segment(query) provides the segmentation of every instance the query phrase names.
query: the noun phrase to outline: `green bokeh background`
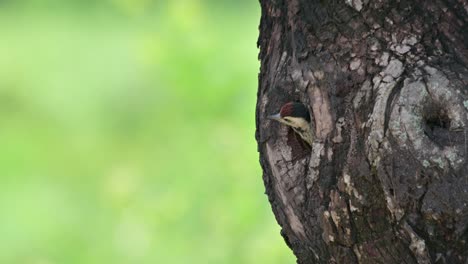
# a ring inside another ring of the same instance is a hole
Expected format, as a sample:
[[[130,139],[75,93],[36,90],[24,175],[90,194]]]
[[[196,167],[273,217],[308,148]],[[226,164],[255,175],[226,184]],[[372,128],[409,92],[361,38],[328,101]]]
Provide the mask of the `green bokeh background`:
[[[0,7],[0,263],[36,264],[205,263],[294,263],[294,258],[282,239],[264,192],[254,136],[254,115],[259,65],[256,46],[260,9],[257,1],[174,0],[168,1],[133,0],[36,0],[8,1],[2,0]]]

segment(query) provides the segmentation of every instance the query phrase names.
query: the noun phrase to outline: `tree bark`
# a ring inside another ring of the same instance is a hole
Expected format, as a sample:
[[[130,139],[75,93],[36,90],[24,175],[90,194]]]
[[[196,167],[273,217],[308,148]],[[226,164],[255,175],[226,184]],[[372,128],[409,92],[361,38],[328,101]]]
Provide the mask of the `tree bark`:
[[[293,251],[299,263],[468,263],[468,165],[467,161],[468,87],[468,2],[464,0],[260,0],[262,11],[259,40],[261,67],[256,116],[256,132],[266,192],[286,243]],[[290,101],[300,101],[309,106],[316,136],[310,149],[290,128],[265,118],[269,114],[276,113],[283,104]]]

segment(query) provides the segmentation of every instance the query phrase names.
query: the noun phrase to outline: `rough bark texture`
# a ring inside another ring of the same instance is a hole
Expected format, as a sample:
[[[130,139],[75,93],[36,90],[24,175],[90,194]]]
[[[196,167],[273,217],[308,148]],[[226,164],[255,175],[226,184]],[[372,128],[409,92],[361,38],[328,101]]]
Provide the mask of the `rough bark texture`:
[[[468,0],[261,0],[262,14],[259,39],[261,68],[256,117],[258,146],[266,191],[285,241],[297,257],[298,263],[468,263],[468,165],[467,161],[468,87]],[[287,101],[301,101],[310,107],[316,138],[311,149],[288,128],[264,117],[275,112]]]

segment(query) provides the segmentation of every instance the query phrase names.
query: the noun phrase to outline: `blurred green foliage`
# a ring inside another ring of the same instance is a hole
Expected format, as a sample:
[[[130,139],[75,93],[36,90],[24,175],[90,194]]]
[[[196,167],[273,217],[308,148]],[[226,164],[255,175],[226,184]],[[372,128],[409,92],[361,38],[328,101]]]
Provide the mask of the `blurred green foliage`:
[[[0,182],[0,263],[31,264],[178,263],[293,263],[294,258],[282,239],[265,195],[254,137],[254,115],[259,65],[256,44],[260,11],[257,1],[207,1],[185,0],[158,1],[144,0],[73,1],[55,0],[4,1],[0,2]]]

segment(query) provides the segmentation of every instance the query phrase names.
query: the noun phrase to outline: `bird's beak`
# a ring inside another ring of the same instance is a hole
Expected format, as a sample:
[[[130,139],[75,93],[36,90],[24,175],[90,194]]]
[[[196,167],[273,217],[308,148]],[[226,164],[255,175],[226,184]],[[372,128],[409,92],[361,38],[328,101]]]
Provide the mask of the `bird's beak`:
[[[273,120],[280,121],[281,119],[280,113],[278,113],[276,114],[267,116],[267,118]]]

